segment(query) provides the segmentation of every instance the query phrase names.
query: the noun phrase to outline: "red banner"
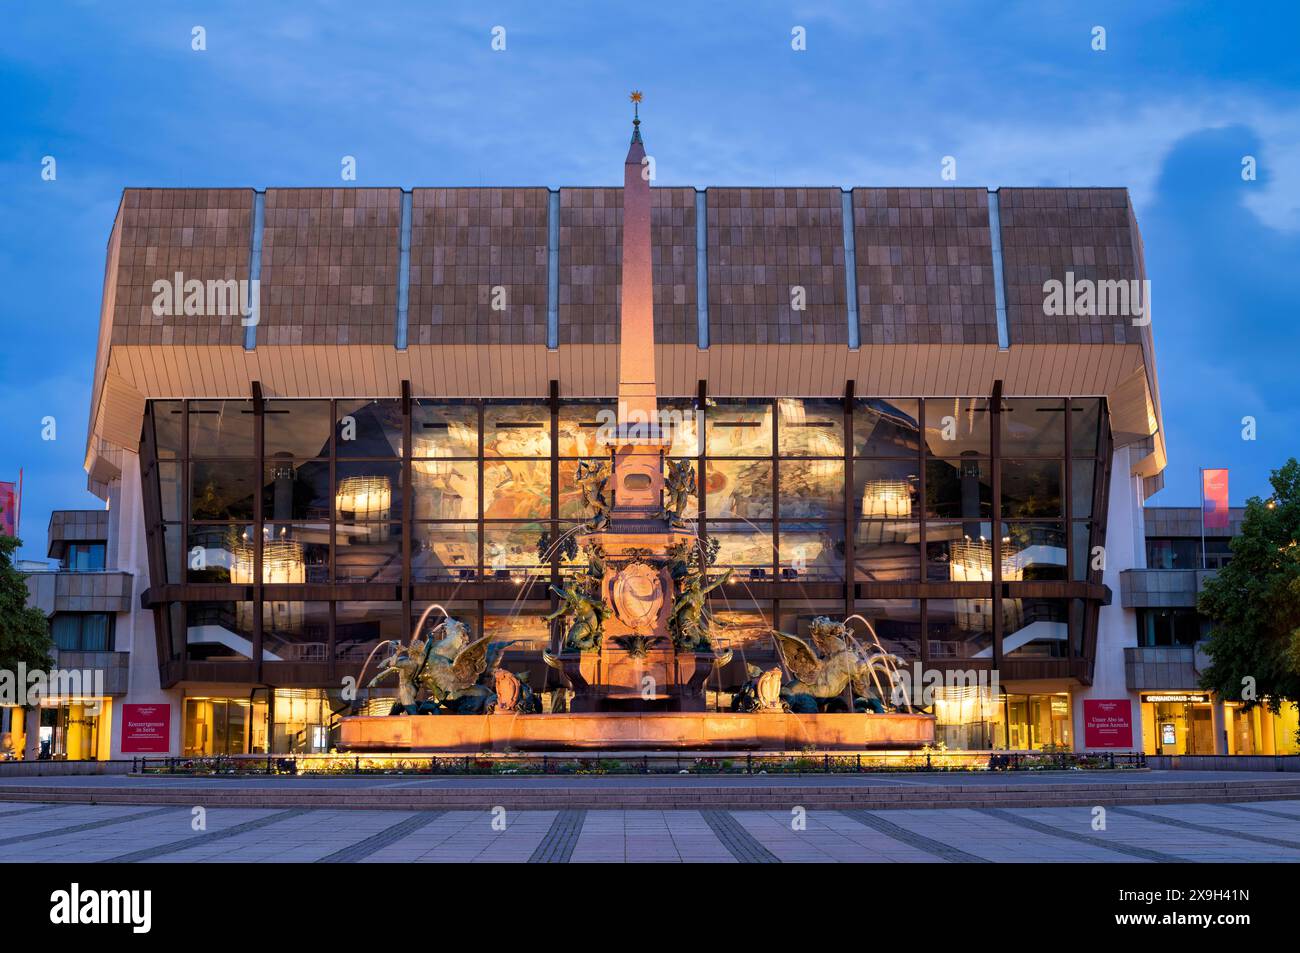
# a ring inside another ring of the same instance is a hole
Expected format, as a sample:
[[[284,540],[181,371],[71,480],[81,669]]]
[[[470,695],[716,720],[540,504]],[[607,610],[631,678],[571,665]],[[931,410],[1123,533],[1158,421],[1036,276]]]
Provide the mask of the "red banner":
[[[1206,529],[1227,529],[1229,526],[1228,469],[1203,469],[1202,474],[1202,503],[1203,525]]]
[[[1133,736],[1130,699],[1085,699],[1083,705],[1085,748],[1116,748],[1131,749],[1133,745]]]
[[[123,753],[168,753],[170,749],[170,728],[171,708],[170,704],[123,704],[123,712],[121,749]]]
[[[18,497],[17,484],[10,482],[0,482],[0,535],[11,536],[17,536],[17,519]]]

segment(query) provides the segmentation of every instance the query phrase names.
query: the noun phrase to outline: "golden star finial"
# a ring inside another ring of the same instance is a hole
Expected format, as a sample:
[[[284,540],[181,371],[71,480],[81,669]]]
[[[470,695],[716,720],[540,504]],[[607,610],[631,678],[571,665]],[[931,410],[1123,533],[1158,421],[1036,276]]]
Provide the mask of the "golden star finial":
[[[633,90],[630,95],[630,101],[635,104],[639,104],[643,99],[643,95],[641,91],[637,90]]]

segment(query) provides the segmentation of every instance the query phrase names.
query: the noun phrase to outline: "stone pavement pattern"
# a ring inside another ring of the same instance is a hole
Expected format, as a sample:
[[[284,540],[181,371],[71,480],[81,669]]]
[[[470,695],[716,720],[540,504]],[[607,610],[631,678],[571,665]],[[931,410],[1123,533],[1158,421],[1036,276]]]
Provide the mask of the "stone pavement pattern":
[[[1184,804],[1107,808],[1104,830],[1094,829],[1093,810],[1081,807],[976,809],[824,810],[486,810],[406,811],[253,808],[213,808],[206,811],[206,830],[193,830],[193,808],[0,802],[0,862],[326,862],[337,863],[486,862],[706,862],[710,863],[893,862],[987,863],[1008,862],[1300,862],[1300,799],[1251,804]]]

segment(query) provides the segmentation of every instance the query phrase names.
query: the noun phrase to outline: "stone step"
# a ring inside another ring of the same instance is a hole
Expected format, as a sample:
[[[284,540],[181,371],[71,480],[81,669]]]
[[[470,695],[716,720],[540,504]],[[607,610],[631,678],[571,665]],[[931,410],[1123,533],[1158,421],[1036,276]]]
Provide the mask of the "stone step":
[[[673,787],[518,786],[502,787],[432,787],[421,789],[296,788],[288,785],[258,788],[250,785],[223,787],[219,781],[206,785],[142,785],[112,788],[61,786],[0,786],[0,801],[118,805],[194,805],[234,808],[314,808],[371,810],[480,809],[501,806],[516,810],[548,810],[566,808],[646,810],[689,809],[787,809],[794,804],[813,809],[885,809],[1107,806],[1300,800],[1300,782],[1214,782],[1134,785],[1100,784],[1014,786],[910,789],[851,786]]]

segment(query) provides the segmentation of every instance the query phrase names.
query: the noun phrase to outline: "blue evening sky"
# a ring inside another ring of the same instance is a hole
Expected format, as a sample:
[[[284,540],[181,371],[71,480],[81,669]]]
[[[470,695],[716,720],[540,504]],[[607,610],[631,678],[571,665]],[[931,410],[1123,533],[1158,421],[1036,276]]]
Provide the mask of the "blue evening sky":
[[[645,90],[644,126],[661,185],[939,185],[942,156],[956,156],[958,186],[1128,186],[1145,242],[1170,464],[1157,504],[1196,505],[1198,467],[1229,466],[1233,505],[1267,491],[1267,474],[1300,448],[1297,315],[1300,233],[1300,5],[1293,2],[1143,3],[957,2],[549,2],[195,3],[165,0],[82,3],[0,0],[0,408],[0,481],[26,471],[23,556],[42,558],[50,509],[103,505],[85,491],[83,456],[107,238],[123,186],[338,186],[341,156],[357,157],[359,186],[621,184],[631,88]],[[1241,180],[1244,155],[1258,158],[1258,180]],[[807,51],[790,49],[795,25],[807,29]],[[195,25],[206,28],[206,52],[190,49]],[[1090,49],[1095,25],[1107,29],[1105,52]],[[506,51],[490,49],[494,26],[506,28]],[[1257,419],[1258,439],[1241,439],[1244,416]],[[46,155],[57,159],[57,180],[40,177]],[[46,416],[55,417],[57,440],[41,439]]]

